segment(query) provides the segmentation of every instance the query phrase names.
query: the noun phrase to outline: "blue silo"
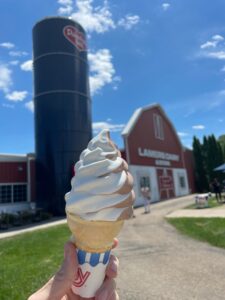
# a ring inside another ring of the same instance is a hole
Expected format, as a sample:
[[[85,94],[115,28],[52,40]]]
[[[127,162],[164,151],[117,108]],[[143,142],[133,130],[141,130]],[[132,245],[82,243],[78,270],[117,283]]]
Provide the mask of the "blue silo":
[[[50,17],[37,22],[33,29],[33,55],[34,77],[34,95],[35,117],[36,163],[36,178],[37,206],[42,208],[56,215],[60,215],[64,214],[64,195],[70,188],[70,181],[73,174],[73,165],[79,158],[80,153],[87,145],[92,136],[91,123],[91,103],[89,87],[87,53],[86,36],[83,28],[76,22],[70,19],[61,17]]]

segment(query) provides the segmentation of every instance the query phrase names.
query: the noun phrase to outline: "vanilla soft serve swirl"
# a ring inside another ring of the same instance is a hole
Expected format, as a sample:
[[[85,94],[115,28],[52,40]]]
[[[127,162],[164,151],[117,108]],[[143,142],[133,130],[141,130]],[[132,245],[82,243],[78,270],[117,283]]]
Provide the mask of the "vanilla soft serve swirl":
[[[132,204],[134,199],[134,195],[132,189],[133,180],[127,169],[128,168],[126,163],[121,157],[120,153],[109,137],[109,130],[104,130],[89,142],[88,147],[80,154],[80,159],[75,166],[75,175],[72,179],[71,184],[72,187],[70,192],[66,194],[66,210],[68,213],[76,215],[83,219],[91,221],[115,221],[119,219],[124,219],[129,218],[132,212]]]

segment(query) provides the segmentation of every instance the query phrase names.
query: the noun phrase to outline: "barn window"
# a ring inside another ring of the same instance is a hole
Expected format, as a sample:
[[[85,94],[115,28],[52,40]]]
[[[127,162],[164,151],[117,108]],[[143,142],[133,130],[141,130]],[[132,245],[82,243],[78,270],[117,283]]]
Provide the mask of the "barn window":
[[[23,202],[25,202],[27,201],[27,184],[9,184],[5,185],[0,185],[0,204],[3,203]]]
[[[154,127],[155,137],[158,139],[164,140],[164,136],[163,127],[162,117],[160,115],[156,114],[153,115]]]
[[[14,185],[13,188],[13,201],[16,202],[23,202],[27,201],[27,185],[20,184],[22,185]]]
[[[186,186],[185,177],[183,176],[179,176],[179,183],[181,188],[186,188]]]
[[[0,185],[0,203],[8,203],[12,202],[12,190],[11,185]]]

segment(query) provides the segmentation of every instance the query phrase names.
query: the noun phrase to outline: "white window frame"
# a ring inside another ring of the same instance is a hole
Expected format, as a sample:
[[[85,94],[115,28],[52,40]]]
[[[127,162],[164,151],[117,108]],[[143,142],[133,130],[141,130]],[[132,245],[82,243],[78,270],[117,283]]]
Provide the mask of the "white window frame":
[[[28,185],[25,181],[25,183],[20,183],[22,182],[17,183],[13,182],[15,183],[0,183],[0,186],[11,186],[11,202],[3,202],[5,203],[0,202],[0,205],[4,205],[12,203],[22,203],[29,202],[28,195],[27,197],[26,195],[27,199],[28,200],[19,202],[14,202],[14,191],[13,187],[16,185],[26,185],[27,190],[28,189]]]
[[[154,128],[155,138],[162,140],[164,140],[164,136],[163,123],[162,118],[161,116],[157,114],[153,114],[153,118]]]

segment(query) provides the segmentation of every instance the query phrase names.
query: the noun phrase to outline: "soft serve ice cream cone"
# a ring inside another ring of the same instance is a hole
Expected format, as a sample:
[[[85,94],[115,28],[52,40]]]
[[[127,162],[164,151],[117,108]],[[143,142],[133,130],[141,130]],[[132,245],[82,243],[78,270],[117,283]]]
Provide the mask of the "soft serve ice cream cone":
[[[127,163],[122,158],[118,149],[110,139],[108,130],[104,130],[90,141],[87,148],[80,154],[80,159],[75,166],[75,175],[71,180],[72,190],[65,195],[66,203],[66,209],[68,225],[73,235],[73,239],[77,248],[79,264],[78,276],[74,282],[72,288],[75,293],[85,298],[93,297],[105,278],[105,271],[109,258],[114,239],[120,231],[123,225],[124,221],[132,216],[132,206],[134,199],[134,193],[132,189],[133,183],[132,177],[128,171]]]

